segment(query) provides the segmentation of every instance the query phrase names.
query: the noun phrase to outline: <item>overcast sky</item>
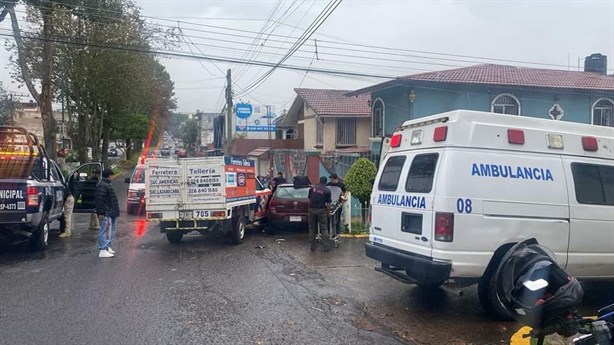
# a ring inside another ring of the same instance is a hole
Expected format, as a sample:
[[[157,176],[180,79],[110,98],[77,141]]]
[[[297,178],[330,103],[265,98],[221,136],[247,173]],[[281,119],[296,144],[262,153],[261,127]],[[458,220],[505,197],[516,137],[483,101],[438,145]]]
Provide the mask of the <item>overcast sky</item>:
[[[497,63],[521,66],[578,70],[578,59],[594,53],[602,53],[608,56],[609,74],[614,74],[614,0],[549,1],[545,0],[435,1],[344,0],[302,47],[284,64],[296,66],[382,76],[397,76],[467,66],[480,63]],[[332,0],[234,0],[212,1],[201,0],[183,1],[136,0],[149,22],[167,26],[179,26],[186,37],[184,43],[171,49],[185,54],[277,63]],[[246,93],[241,92],[271,68],[184,58],[160,57],[175,83],[179,110],[185,112],[200,110],[215,112],[222,110],[226,68],[232,68],[236,102],[241,100],[253,103],[275,105],[278,111],[287,107],[294,96],[293,88],[299,87],[354,89],[374,84],[385,79],[356,76],[340,76],[318,73],[277,69],[256,88]],[[3,85],[12,91],[27,93],[25,88],[17,89],[6,69],[8,54],[3,48],[0,64],[4,67],[0,77]],[[254,39],[264,27],[264,34],[258,39]]]

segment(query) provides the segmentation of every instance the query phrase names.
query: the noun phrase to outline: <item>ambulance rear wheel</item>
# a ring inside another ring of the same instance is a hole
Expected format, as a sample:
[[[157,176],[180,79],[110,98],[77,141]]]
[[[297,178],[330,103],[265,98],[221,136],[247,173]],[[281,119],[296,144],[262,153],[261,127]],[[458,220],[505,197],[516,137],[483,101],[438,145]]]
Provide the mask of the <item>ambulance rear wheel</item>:
[[[483,276],[478,285],[478,294],[481,306],[485,311],[497,320],[502,321],[514,321],[513,317],[502,304],[496,292],[495,277],[496,270],[488,272]]]
[[[165,233],[167,238],[170,243],[178,243],[181,241],[184,234],[183,232],[179,231],[170,231]]]

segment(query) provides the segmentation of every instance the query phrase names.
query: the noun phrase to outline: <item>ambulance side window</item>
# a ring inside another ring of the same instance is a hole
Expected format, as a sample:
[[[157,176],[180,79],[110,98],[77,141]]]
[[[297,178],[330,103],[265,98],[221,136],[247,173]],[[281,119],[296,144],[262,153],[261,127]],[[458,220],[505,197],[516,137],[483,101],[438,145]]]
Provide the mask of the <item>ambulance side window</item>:
[[[572,163],[571,167],[573,176],[577,201],[582,204],[607,205],[614,206],[614,167],[601,165],[578,163]]]
[[[411,163],[405,187],[406,192],[425,193],[429,193],[432,189],[434,174],[438,159],[438,153],[431,153],[429,154],[424,154],[416,155]]]
[[[407,156],[393,156],[388,159],[385,165],[381,176],[378,185],[378,189],[381,191],[396,191],[397,189],[400,176]]]

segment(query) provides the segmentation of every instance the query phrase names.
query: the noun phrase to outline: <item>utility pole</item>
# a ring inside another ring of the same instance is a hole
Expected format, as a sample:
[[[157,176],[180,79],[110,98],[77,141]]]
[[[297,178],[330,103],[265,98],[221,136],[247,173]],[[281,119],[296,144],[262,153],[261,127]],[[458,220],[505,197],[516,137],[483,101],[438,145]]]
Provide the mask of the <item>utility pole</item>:
[[[227,107],[226,105],[227,110],[226,119],[226,140],[227,138],[226,147],[226,155],[232,155],[232,140],[233,142],[232,133],[232,123],[233,109],[232,88],[231,69],[227,69],[227,78],[226,97]]]

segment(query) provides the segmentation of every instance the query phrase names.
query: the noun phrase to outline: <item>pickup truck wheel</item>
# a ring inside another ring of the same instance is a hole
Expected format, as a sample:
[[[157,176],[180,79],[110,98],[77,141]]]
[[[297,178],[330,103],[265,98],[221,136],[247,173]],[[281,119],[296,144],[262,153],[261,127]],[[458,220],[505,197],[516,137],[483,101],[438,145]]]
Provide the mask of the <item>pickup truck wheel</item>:
[[[37,251],[42,251],[46,249],[48,244],[49,231],[50,225],[48,215],[44,214],[38,229],[33,233],[30,239],[30,245],[32,250]]]
[[[245,236],[246,226],[245,220],[243,216],[239,216],[235,218],[234,217],[232,224],[231,240],[233,244],[240,244]]]
[[[495,279],[496,270],[492,270],[492,272],[486,272],[478,284],[478,294],[481,305],[485,311],[499,321],[514,321],[513,317],[502,304],[496,292]]]
[[[167,233],[166,231],[166,236],[169,242],[172,243],[178,243],[181,241],[184,234],[183,232],[179,231],[168,231]]]

